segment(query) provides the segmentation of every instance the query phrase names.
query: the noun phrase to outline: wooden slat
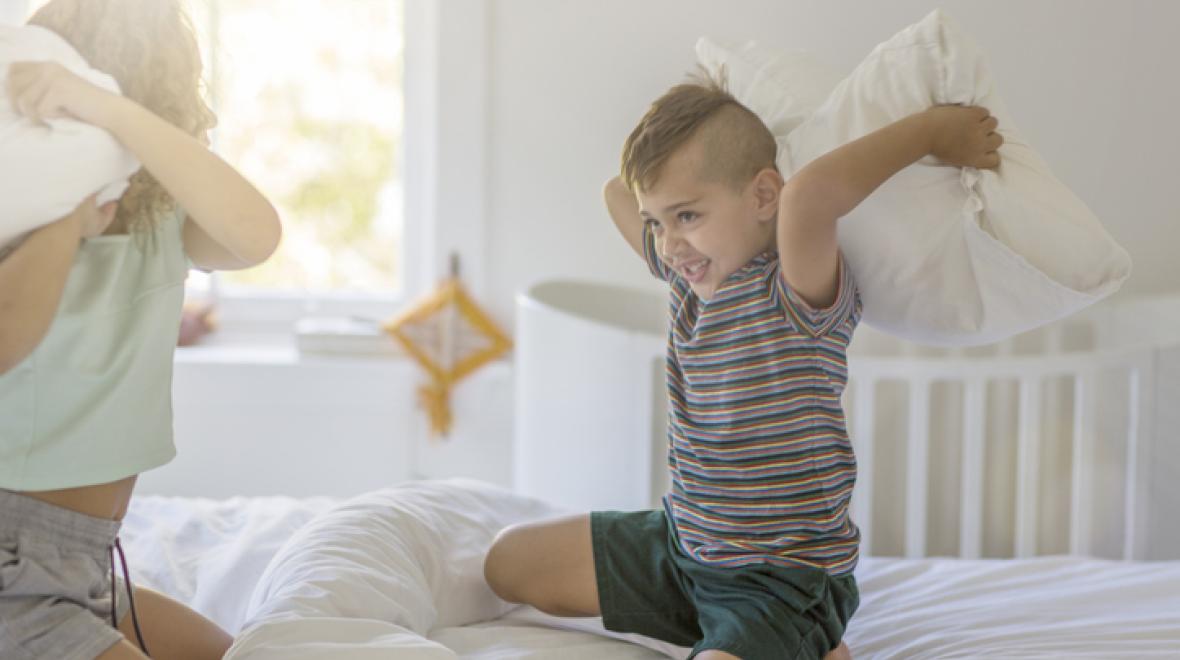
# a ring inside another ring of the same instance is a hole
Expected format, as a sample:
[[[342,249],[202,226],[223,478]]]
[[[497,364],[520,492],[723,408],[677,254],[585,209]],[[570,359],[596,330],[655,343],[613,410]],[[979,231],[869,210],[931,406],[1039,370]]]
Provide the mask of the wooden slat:
[[[912,558],[924,557],[926,552],[929,446],[929,432],[930,382],[922,379],[910,380],[909,403],[909,436],[907,459],[906,520],[905,556]]]
[[[1153,432],[1152,421],[1153,410],[1151,406],[1152,398],[1148,395],[1155,386],[1154,360],[1147,359],[1131,369],[1129,377],[1127,443],[1124,512],[1125,527],[1123,557],[1127,560],[1143,559],[1145,555],[1145,540],[1141,536],[1143,529],[1141,523],[1146,517],[1145,511],[1147,498],[1146,488],[1148,481],[1145,475],[1150,469],[1150,444],[1146,442]]]
[[[960,524],[960,556],[966,558],[979,558],[982,553],[982,533],[984,454],[983,447],[985,408],[985,381],[973,379],[965,382],[963,420],[963,447],[961,463]]]
[[[1030,557],[1036,554],[1037,534],[1037,517],[1039,502],[1041,428],[1041,390],[1039,381],[1031,378],[1021,378],[1019,388],[1017,479],[1015,546],[1015,556],[1019,558]]]
[[[1074,397],[1070,542],[1070,553],[1076,555],[1090,555],[1092,551],[1092,525],[1094,438],[1096,419],[1096,400],[1095,396],[1096,374],[1088,370],[1074,375]]]

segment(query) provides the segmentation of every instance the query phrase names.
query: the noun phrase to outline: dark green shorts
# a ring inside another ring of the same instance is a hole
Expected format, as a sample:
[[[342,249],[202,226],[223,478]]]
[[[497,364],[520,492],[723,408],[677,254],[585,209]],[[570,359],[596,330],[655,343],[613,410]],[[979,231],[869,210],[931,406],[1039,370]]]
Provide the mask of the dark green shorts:
[[[693,649],[693,655],[710,648],[727,652],[746,660],[782,660],[794,658],[821,658],[839,644],[846,625],[859,603],[859,594],[853,576],[834,577],[819,569],[760,565],[731,568],[706,566],[684,555],[663,510],[635,512],[592,512],[591,524],[596,577],[605,628],[613,631],[637,633]]]

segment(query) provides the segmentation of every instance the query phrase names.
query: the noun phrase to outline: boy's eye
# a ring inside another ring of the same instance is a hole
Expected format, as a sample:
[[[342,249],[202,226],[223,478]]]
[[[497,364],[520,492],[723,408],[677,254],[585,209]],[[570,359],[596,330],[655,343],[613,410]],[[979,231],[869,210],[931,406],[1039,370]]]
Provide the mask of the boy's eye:
[[[697,218],[697,213],[690,211],[681,211],[676,217],[683,223],[688,223],[692,221]]]
[[[662,227],[658,220],[652,218],[648,218],[645,222],[646,225],[650,227],[653,232],[658,232]]]

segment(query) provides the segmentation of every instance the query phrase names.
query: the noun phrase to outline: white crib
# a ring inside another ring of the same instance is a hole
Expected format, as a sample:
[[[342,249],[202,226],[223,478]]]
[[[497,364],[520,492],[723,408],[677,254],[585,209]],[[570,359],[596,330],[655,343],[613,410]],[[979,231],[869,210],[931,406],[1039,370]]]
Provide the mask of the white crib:
[[[1177,419],[1167,402],[1175,400],[1180,379],[1180,297],[1106,302],[1071,318],[992,346],[970,349],[932,349],[901,342],[862,326],[850,350],[850,381],[844,404],[860,468],[852,513],[862,531],[864,553],[919,557],[931,554],[929,520],[936,498],[958,497],[957,516],[944,516],[944,522],[958,526],[957,548],[946,544],[936,553],[976,558],[986,555],[1023,557],[1051,553],[1115,556],[1131,559],[1178,554],[1161,503],[1176,500],[1169,483],[1177,477],[1175,449],[1166,442]],[[988,426],[997,427],[990,441],[1012,429],[1015,440],[1010,554],[996,548],[984,553],[985,471]],[[902,552],[881,549],[875,511],[885,501],[876,485],[883,429],[904,437]],[[935,488],[930,484],[932,447],[949,443],[957,446],[956,466],[943,459],[941,468],[958,469],[958,483]],[[1066,538],[1046,548],[1039,547],[1046,536],[1045,510],[1062,513]],[[1064,471],[1045,464],[1047,448],[1055,443]],[[893,386],[892,401],[905,400],[902,406],[882,406],[882,388]],[[1056,477],[1046,488],[1047,474]]]
[[[844,403],[860,469],[851,513],[862,531],[865,555],[1015,557],[1066,553],[1131,559],[1180,557],[1180,533],[1166,507],[1180,505],[1180,447],[1167,442],[1180,419],[1180,380],[1180,296],[1107,302],[1069,319],[994,346],[959,350],[933,349],[900,342],[862,325],[850,350],[850,379]],[[634,509],[655,506],[668,485],[662,456],[666,443],[663,372],[666,299],[659,295],[585,282],[558,281],[539,283],[518,296],[514,481],[518,490],[576,509]]]

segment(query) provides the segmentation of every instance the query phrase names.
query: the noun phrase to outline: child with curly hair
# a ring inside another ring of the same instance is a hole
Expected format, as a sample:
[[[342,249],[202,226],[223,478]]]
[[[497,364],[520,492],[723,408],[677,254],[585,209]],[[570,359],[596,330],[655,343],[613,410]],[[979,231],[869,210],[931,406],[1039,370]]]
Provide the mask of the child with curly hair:
[[[173,459],[171,376],[186,274],[190,264],[204,270],[245,268],[265,260],[277,246],[281,231],[275,208],[234,169],[208,150],[206,134],[216,121],[200,94],[201,60],[191,23],[177,0],[51,0],[28,21],[62,36],[95,68],[116,78],[123,96],[95,86],[54,62],[19,62],[9,67],[7,93],[18,112],[36,122],[65,117],[106,129],[144,165],[120,200],[97,206],[92,195],[68,215],[28,234],[0,258],[0,565],[0,658],[144,658],[150,649],[160,658],[221,658],[232,639],[213,622],[161,594],[130,585],[124,561],[122,585],[114,576],[114,553],[123,554],[116,538],[138,474]]]

